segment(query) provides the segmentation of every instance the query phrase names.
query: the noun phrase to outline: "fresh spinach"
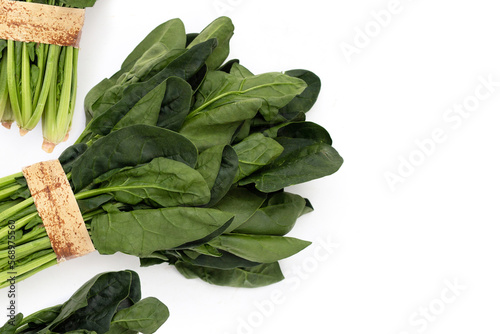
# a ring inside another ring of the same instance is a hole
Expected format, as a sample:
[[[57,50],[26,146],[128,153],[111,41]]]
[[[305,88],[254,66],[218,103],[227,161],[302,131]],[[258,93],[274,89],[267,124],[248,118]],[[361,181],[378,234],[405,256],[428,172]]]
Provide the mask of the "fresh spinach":
[[[156,332],[169,317],[169,310],[162,302],[152,296],[141,300],[141,290],[139,276],[134,271],[126,270],[117,272],[109,272],[97,275],[87,282],[65,303],[42,310],[24,318],[22,314],[18,314],[15,319],[9,321],[0,329],[0,333],[34,334],[61,333],[93,333],[98,334],[127,333],[131,334],[138,333],[151,334]]]
[[[77,142],[59,157],[72,186],[95,248],[102,254],[126,253],[138,257],[142,266],[165,264],[173,265],[187,278],[199,278],[213,284],[244,287],[257,287],[274,283],[284,279],[278,261],[293,255],[308,246],[310,242],[285,236],[292,230],[300,216],[313,210],[311,203],[300,195],[290,193],[284,188],[335,173],[344,162],[333,146],[329,131],[305,118],[317,100],[322,85],[318,76],[306,70],[254,74],[237,60],[226,60],[234,27],[229,17],[220,17],[199,33],[186,34],[184,24],[177,18],[155,28],[128,56],[117,73],[99,83],[87,94],[84,104],[89,123]],[[18,244],[23,251],[17,262],[24,267],[18,281],[56,263],[45,233],[23,176],[19,174],[0,179],[0,240],[5,240],[8,232],[7,221],[11,219],[24,222],[17,227]],[[127,333],[137,328],[135,320],[120,322],[111,322],[109,333]],[[7,286],[6,270],[5,243],[0,242],[0,287]],[[119,311],[125,304],[132,306],[134,298],[119,304],[117,315],[135,317],[135,310]],[[107,306],[112,311],[116,305],[112,303]]]

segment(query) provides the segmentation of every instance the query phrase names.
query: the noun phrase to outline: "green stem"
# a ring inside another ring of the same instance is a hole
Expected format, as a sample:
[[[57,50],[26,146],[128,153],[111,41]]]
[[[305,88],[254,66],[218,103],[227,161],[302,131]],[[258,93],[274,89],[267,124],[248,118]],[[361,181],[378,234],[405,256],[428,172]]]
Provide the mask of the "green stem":
[[[9,93],[9,97],[11,105],[12,110],[14,114],[14,118],[18,121],[22,121],[20,105],[19,102],[18,82],[16,78],[16,71],[15,48],[15,42],[9,39],[7,46],[7,80]]]
[[[50,260],[50,257],[47,256],[47,262],[33,269],[22,275],[16,277],[16,283],[24,280],[32,276],[41,271],[58,264],[55,254],[53,255],[54,259]],[[0,285],[0,289],[10,286],[10,282],[6,282],[1,284]]]
[[[2,59],[0,59],[0,120],[3,119],[3,116],[8,104],[8,95],[7,72],[7,67],[6,52],[2,51],[3,55],[2,54]]]
[[[32,115],[32,102],[31,79],[31,69],[30,58],[28,52],[28,44],[23,42],[22,47],[21,82],[21,115],[22,115],[20,127],[27,130],[31,130],[26,127],[27,124]]]
[[[51,253],[36,259],[24,265],[14,268],[17,277],[16,282],[23,280],[35,273],[44,269],[52,265],[57,264],[57,257],[55,253]],[[4,272],[0,273],[0,289],[10,285],[8,281],[13,274],[9,271]],[[23,275],[29,273],[28,277]],[[35,272],[31,272],[35,270]]]
[[[51,94],[56,94],[57,73],[58,61],[61,49],[61,46],[51,45],[48,48],[48,55],[43,82],[39,98],[37,102],[35,110],[31,118],[28,123],[28,126],[34,128],[38,123],[43,114],[45,118],[44,112],[47,104],[47,111],[49,114],[49,119],[56,118],[55,98],[52,106],[49,102]]]
[[[15,253],[12,254],[12,250],[8,249],[0,251],[0,268],[2,268],[9,263],[9,257],[11,253],[15,261],[21,260],[23,258],[39,251],[51,249],[51,243],[49,237],[44,237],[23,245],[19,246],[15,244]]]
[[[31,197],[14,206],[0,213],[0,223],[8,219],[17,213],[33,204],[34,202],[33,198]],[[38,213],[33,213],[20,219],[16,221],[16,230],[21,227],[27,224],[29,220],[25,221],[26,217],[31,217],[30,219],[34,218],[34,215]],[[0,229],[0,240],[4,238],[8,235],[9,230],[9,226],[6,226]]]
[[[18,190],[24,186],[19,185],[15,185],[4,189],[0,190],[0,200],[3,200],[10,197],[12,195]]]
[[[16,178],[23,177],[23,173],[21,172],[12,175],[1,178],[0,179],[0,187],[6,186],[16,182]]]
[[[85,191],[75,194],[75,198],[78,200],[86,199],[92,197],[108,193],[113,193],[119,191],[124,191],[130,189],[144,189],[144,186],[140,185],[136,185],[138,186],[121,186],[102,188],[94,189]]]
[[[65,54],[64,73],[59,104],[59,108],[58,108],[55,128],[55,133],[45,135],[43,137],[56,144],[60,143],[65,137],[72,114],[70,110],[73,84],[72,85],[73,77],[73,47],[66,47]]]
[[[36,88],[35,89],[33,101],[33,109],[36,110],[40,96],[44,80],[43,81],[46,67],[47,57],[49,45],[47,44],[40,44],[36,47],[38,47],[38,52],[37,65],[39,69],[39,71]]]
[[[38,226],[34,228],[29,232],[25,234],[18,240],[16,240],[16,246],[22,245],[37,239],[47,236],[46,230],[43,226],[39,227]],[[0,245],[0,250],[4,250],[8,248],[8,243],[4,242]]]
[[[75,111],[77,92],[77,74],[79,53],[79,49],[75,48],[73,48],[74,55],[73,60],[73,75],[71,95],[69,115],[69,122],[67,126],[67,132],[71,129],[74,112]]]

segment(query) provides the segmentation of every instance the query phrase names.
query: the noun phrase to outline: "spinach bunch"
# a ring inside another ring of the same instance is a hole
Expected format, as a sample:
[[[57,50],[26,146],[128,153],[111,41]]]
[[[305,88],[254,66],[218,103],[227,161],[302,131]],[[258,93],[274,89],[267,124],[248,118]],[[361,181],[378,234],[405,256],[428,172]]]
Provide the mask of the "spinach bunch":
[[[165,322],[169,316],[169,310],[162,302],[153,297],[141,299],[141,289],[139,276],[133,271],[127,270],[116,272],[109,272],[97,275],[78,289],[68,301],[63,304],[47,308],[25,317],[20,313],[6,323],[0,330],[1,334],[51,334],[64,333],[95,334],[142,333],[146,334],[155,333]]]
[[[226,61],[234,28],[230,18],[220,17],[198,34],[187,34],[181,19],[170,20],[153,30],[129,55],[118,72],[95,86],[86,96],[85,103],[88,124],[78,141],[64,152],[59,159],[67,174],[95,246],[101,254],[125,253],[139,257],[143,267],[167,262],[188,278],[198,277],[212,284],[242,287],[259,287],[283,280],[278,261],[305,249],[309,242],[287,236],[300,216],[313,210],[311,203],[300,195],[290,193],[284,188],[336,173],[343,161],[332,145],[329,133],[320,125],[307,121],[305,116],[317,100],[321,83],[315,74],[304,69],[254,75],[237,60]],[[18,280],[23,279],[57,262],[22,175],[16,174],[0,180],[0,250],[0,282],[5,283],[7,220],[16,220]]]
[[[37,43],[29,43],[10,40],[0,40],[0,119],[4,127],[10,129],[13,122],[17,122],[21,135],[24,135],[36,127],[41,118],[44,141],[42,148],[51,153],[56,145],[67,139],[68,133],[71,127],[75,106],[77,78],[77,67],[79,50],[71,46],[62,46]],[[34,2],[50,5],[81,8],[92,7],[97,0],[28,0],[24,2]]]

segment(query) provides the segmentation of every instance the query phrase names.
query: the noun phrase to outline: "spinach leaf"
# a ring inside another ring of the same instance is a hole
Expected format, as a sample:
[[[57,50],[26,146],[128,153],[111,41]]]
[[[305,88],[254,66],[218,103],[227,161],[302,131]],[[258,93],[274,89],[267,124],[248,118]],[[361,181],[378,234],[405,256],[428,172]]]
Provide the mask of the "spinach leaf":
[[[91,229],[92,239],[96,248],[102,254],[112,254],[120,252],[141,257],[146,257],[157,251],[175,248],[187,243],[201,239],[219,229],[232,219],[232,214],[213,209],[186,207],[173,207],[160,209],[138,210],[128,212],[112,213],[97,216],[92,220]]]
[[[186,48],[199,34],[200,33],[187,33],[186,36],[186,46],[185,44]]]
[[[307,84],[307,88],[299,95],[295,97],[292,101],[281,109],[280,109],[279,113],[284,119],[288,120],[292,120],[296,118],[299,113],[305,113],[309,111],[313,106],[316,102],[320,92],[321,88],[321,81],[319,77],[311,71],[303,70],[291,70],[284,73],[287,75],[298,78],[302,79]]]
[[[92,330],[98,332],[104,332],[108,331],[112,319],[120,303],[128,297],[130,290],[132,275],[138,275],[130,271],[123,271],[98,275],[82,286],[70,299],[70,300],[62,305],[60,314],[50,325],[47,329],[57,332],[65,332],[78,329]]]
[[[233,59],[229,60],[218,68],[217,70],[220,71],[227,73],[230,73],[231,69],[234,64],[239,64],[239,60],[237,59]]]
[[[199,255],[194,259],[190,259],[185,261],[193,265],[210,268],[221,269],[227,270],[242,267],[246,267],[248,268],[260,265],[260,263],[256,262],[252,262],[224,251],[220,251],[218,257],[203,255]]]
[[[34,329],[34,328],[42,326],[40,330],[44,328],[46,324],[54,321],[57,317],[61,310],[62,305],[57,305],[52,307],[41,310],[26,317],[23,320],[20,324],[20,326],[27,324],[29,324],[29,327]]]
[[[205,61],[212,52],[216,44],[215,40],[208,40],[183,53],[162,70],[149,80],[132,84],[126,87],[120,96],[118,101],[114,101],[114,99],[107,103],[101,102],[99,109],[94,111],[94,118],[85,131],[101,135],[107,135],[124,115],[142,98],[153,89],[167,79],[174,76],[187,80],[197,73],[205,64]]]
[[[226,251],[243,258],[251,261],[263,263],[271,263],[286,258],[295,254],[302,250],[312,243],[294,238],[278,236],[262,235],[249,235],[232,233],[222,235],[212,240],[209,244],[217,249]]]
[[[100,185],[103,190],[111,192],[116,200],[126,204],[135,205],[147,198],[160,206],[165,207],[188,205],[194,206],[206,204],[210,199],[210,191],[203,177],[194,169],[181,162],[160,157],[153,159],[150,163],[134,168],[121,171],[114,174]]]
[[[223,63],[229,54],[229,42],[234,33],[234,27],[231,21],[228,17],[219,17],[210,24],[199,34],[192,41],[187,48],[192,48],[198,44],[214,38],[217,39],[218,45],[210,57],[206,61],[209,70],[215,70]]]
[[[231,225],[227,229],[224,233],[229,233],[243,224],[254,215],[264,202],[266,199],[266,195],[261,193],[254,192],[242,187],[235,187],[228,192],[213,208],[230,213],[234,215],[234,219]]]
[[[124,61],[121,68],[127,68],[134,64],[156,43],[160,43],[168,48],[168,50],[179,49],[184,49],[186,44],[186,35],[183,22],[179,19],[172,19],[158,26],[147,35],[134,49]]]
[[[83,143],[79,143],[81,144],[76,144],[69,147],[63,151],[59,158],[59,161],[63,167],[64,171],[67,173],[71,172],[73,166],[79,157],[87,150],[88,146]]]
[[[104,93],[109,89],[115,85],[116,81],[111,79],[105,78],[90,90],[87,94],[84,99],[84,107],[86,118],[86,124],[87,126],[94,117],[94,107],[101,98]]]
[[[115,131],[128,126],[140,124],[155,126],[157,124],[164,96],[167,83],[163,82],[148,93],[136,103],[124,117],[120,119],[113,129]]]
[[[187,278],[200,278],[208,283],[216,285],[237,287],[254,288],[265,286],[276,283],[284,279],[279,264],[276,262],[268,264],[263,264],[248,268],[238,268],[226,270],[196,266],[180,261],[175,264],[178,271]]]
[[[277,128],[276,137],[285,138],[292,138],[309,139],[318,142],[324,143],[330,145],[332,144],[332,140],[327,130],[315,123],[311,122],[298,122],[296,123],[289,123]]]
[[[5,334],[16,334],[16,331],[18,327],[19,327],[21,323],[23,318],[23,314],[19,313],[20,314],[17,314],[13,320],[10,320],[5,323],[0,329],[0,333]]]
[[[238,63],[233,63],[230,69],[230,74],[243,79],[244,78],[248,78],[254,76],[254,74],[249,70],[240,64]],[[288,74],[287,71],[285,74],[289,75]]]
[[[169,77],[166,82],[166,90],[164,93],[156,126],[172,130],[173,131],[178,131],[184,123],[184,121],[190,110],[192,97],[192,90],[190,85],[185,80],[175,77]]]
[[[272,235],[282,236],[291,231],[295,224],[297,219],[303,214],[307,207],[306,202],[301,196],[285,192],[280,192],[271,195],[264,205],[256,211],[254,215],[234,230],[235,233],[247,234]]]
[[[197,147],[200,152],[206,149],[216,145],[229,145],[236,131],[245,120],[252,119],[257,113],[262,105],[262,100],[254,98],[234,100],[222,105],[214,107],[188,117],[179,131],[179,133],[192,141]]]
[[[210,107],[211,109],[216,108],[237,100],[253,98],[258,99],[262,101],[262,105],[259,110],[260,114],[268,121],[276,117],[280,108],[284,107],[298,95],[302,93],[307,86],[303,80],[289,76],[285,74],[276,72],[262,74],[249,77],[243,77],[234,75],[219,71],[208,73],[206,80],[195,97],[194,111],[188,117],[193,117]]]
[[[268,164],[279,156],[280,156],[284,149],[278,142],[271,138],[267,137],[260,133],[256,133],[247,137],[239,143],[233,146],[238,156],[239,164],[239,172],[236,181],[248,176]]]
[[[285,187],[305,182],[326,176],[334,173],[341,167],[343,160],[336,150],[331,145],[332,141],[327,131],[319,125],[309,122],[302,122],[283,125],[264,133],[274,138],[284,149],[281,155],[277,158],[269,165],[261,169],[257,172],[239,181],[240,186],[255,183],[256,188],[264,192],[272,192],[277,191]]]
[[[97,275],[83,285],[66,303],[45,309],[35,313],[23,319],[22,314],[18,314],[15,319],[0,329],[0,333],[25,334],[55,334],[59,333],[90,334],[104,333],[111,334],[118,334],[154,333],[169,318],[169,310],[165,305],[155,298],[151,297],[141,300],[140,279],[136,272],[128,271],[110,272]]]
[[[238,170],[238,159],[237,155],[232,147],[219,145],[221,146],[214,146],[200,154],[197,163],[196,169],[205,179],[210,189],[210,201],[205,206],[210,207],[214,205],[224,197],[230,189],[237,174]]]
[[[149,162],[153,159],[159,157],[164,157],[185,163],[189,166],[194,167],[197,159],[197,150],[191,142],[180,135],[169,130],[143,125],[133,125],[114,132],[98,140],[79,157],[78,163],[73,166],[72,173],[72,182],[75,188],[75,193],[92,183],[94,179],[111,170],[128,166],[135,166],[140,164]],[[159,145],[162,143],[169,143],[169,145]]]
[[[78,199],[77,202],[81,213],[85,213],[93,211],[98,209],[110,201],[114,198],[111,194],[101,194],[103,195],[99,195],[84,199]]]
[[[297,139],[281,138],[276,139],[285,149],[284,154],[276,159],[268,168],[264,168],[239,182],[240,186],[255,183],[255,187],[261,191],[266,192],[275,192],[285,187],[302,183],[329,175],[334,173],[339,169],[343,162],[343,160],[335,149],[326,144]]]
[[[169,317],[169,311],[167,307],[157,299],[153,297],[149,297],[144,299],[143,299],[130,307],[116,313],[111,323],[111,327],[117,326],[130,331],[143,333],[146,334],[151,334],[157,331]]]

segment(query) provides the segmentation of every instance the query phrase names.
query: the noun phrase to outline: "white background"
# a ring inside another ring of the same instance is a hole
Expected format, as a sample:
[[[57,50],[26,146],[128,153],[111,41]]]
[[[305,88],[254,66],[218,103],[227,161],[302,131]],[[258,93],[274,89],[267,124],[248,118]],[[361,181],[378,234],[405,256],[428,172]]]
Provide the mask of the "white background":
[[[310,1],[212,0],[181,1],[161,0],[98,0],[97,6],[88,10],[81,46],[79,69],[79,93],[73,132],[68,142],[49,155],[40,150],[41,134],[39,128],[21,139],[15,130],[0,129],[0,175],[11,174],[32,163],[54,158],[77,137],[84,127],[83,97],[90,88],[116,71],[125,57],[146,34],[159,24],[171,18],[181,17],[189,32],[197,32],[221,14],[232,17],[236,28],[231,55],[255,73],[303,68],[315,71],[323,80],[322,94],[308,117],[328,129],[338,150],[346,162],[336,175],[289,189],[311,199],[316,211],[301,218],[291,235],[315,242],[309,248],[282,263],[288,279],[272,286],[253,290],[211,286],[199,280],[186,280],[170,266],[139,268],[137,259],[123,255],[101,256],[94,254],[53,267],[19,284],[18,309],[26,314],[65,301],[78,287],[97,273],[128,268],[138,271],[142,279],[144,296],[157,296],[170,307],[171,317],[159,333],[255,334],[280,333],[392,334],[435,333],[493,333],[499,331],[500,296],[499,243],[499,159],[500,54],[498,5],[492,0],[459,1],[401,0]],[[465,104],[472,111],[462,118],[449,109]],[[0,292],[0,310],[7,306],[7,291]],[[390,8],[391,16],[378,15],[383,25],[376,22],[374,14]],[[430,143],[433,133],[440,133],[438,142]],[[480,78],[494,83],[484,87]],[[393,178],[393,188],[387,180],[388,174]],[[359,32],[369,29],[370,37]],[[422,150],[417,143],[427,143]],[[448,285],[459,285],[450,291]]]

